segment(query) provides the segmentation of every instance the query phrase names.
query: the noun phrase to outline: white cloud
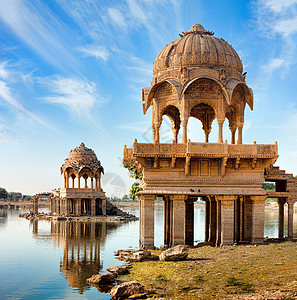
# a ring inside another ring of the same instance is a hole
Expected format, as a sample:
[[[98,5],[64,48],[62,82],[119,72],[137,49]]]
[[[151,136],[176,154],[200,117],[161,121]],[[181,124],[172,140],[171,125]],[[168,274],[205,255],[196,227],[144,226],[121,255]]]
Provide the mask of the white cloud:
[[[275,47],[269,53],[278,53],[278,57],[270,58],[268,65],[262,67],[263,70],[271,72],[276,71],[281,71],[282,78],[285,78],[289,71],[291,66],[296,59],[296,50],[295,52],[296,44],[297,22],[296,8],[297,10],[297,0],[257,0],[253,2],[254,14],[256,22],[255,25],[255,29],[258,35],[262,35],[265,39],[272,38],[276,40]],[[268,76],[265,81],[269,81],[270,76]],[[268,57],[269,52],[267,54]]]
[[[43,97],[43,99],[49,103],[57,104],[62,106],[72,113],[82,116],[83,115],[89,115],[91,109],[96,101],[102,103],[103,99],[98,98],[96,91],[96,87],[95,83],[86,81],[79,78],[66,78],[58,76],[58,77],[47,78],[39,79],[39,83],[46,88],[50,95]]]
[[[0,64],[0,78],[5,79],[9,78],[8,77],[8,73],[9,73],[6,68],[8,62],[6,61],[1,61]]]
[[[289,36],[297,32],[297,17],[293,17],[295,18],[287,19],[281,19],[275,23],[274,30],[279,33],[285,36]]]
[[[33,118],[33,119],[41,124],[46,127],[53,129],[51,126],[31,112],[24,107],[23,106],[16,98],[12,93],[12,92],[11,88],[6,85],[8,84],[0,80],[0,99],[3,99],[4,101],[12,106],[21,112]]]
[[[274,11],[278,13],[282,11],[282,10],[287,8],[297,3],[297,0],[262,0],[262,4],[271,10]]]
[[[126,68],[127,71],[129,75],[130,80],[134,82],[135,83],[146,84],[147,86],[152,79],[152,70],[153,64],[146,61],[138,57],[131,55],[127,55],[127,59],[128,58],[130,63],[129,64]]]
[[[128,130],[130,131],[143,133],[143,134],[151,130],[151,126],[150,123],[146,122],[130,122],[132,123],[121,124],[117,125],[117,128]]]
[[[19,140],[19,139],[14,131],[10,130],[7,126],[1,123],[0,124],[0,142],[5,143],[11,143],[18,142]]]
[[[64,45],[70,36],[73,36],[68,33],[66,25],[61,23],[51,12],[45,3],[37,0],[33,2],[29,1],[15,0],[5,1],[7,0],[0,0],[1,7],[0,12],[0,18],[13,32],[17,36],[49,62],[60,68],[67,66],[69,68],[75,68],[75,59]]]
[[[266,35],[274,36],[276,34],[280,34],[287,37],[297,32],[297,23],[296,10],[297,0],[255,0],[254,5],[255,11],[254,11],[257,22],[258,28],[261,31]]]
[[[84,55],[85,56],[90,56],[94,57],[98,59],[99,58],[103,60],[103,61],[107,61],[109,57],[109,53],[104,47],[100,46],[93,45],[89,45],[87,46],[78,48],[78,50],[82,52]]]
[[[110,18],[113,22],[114,23],[120,27],[126,28],[126,23],[122,13],[121,13],[119,9],[115,8],[110,8],[107,10]]]
[[[130,12],[133,17],[134,18],[139,22],[143,24],[147,25],[148,17],[138,3],[134,0],[127,0],[127,2]]]
[[[264,66],[265,71],[272,72],[284,66],[285,62],[286,61],[282,58],[272,58],[268,64]]]

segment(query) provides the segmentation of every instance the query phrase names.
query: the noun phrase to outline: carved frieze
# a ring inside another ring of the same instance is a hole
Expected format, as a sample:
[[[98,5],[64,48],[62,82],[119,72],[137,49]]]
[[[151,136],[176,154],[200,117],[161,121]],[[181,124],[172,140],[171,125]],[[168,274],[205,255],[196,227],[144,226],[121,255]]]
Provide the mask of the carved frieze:
[[[212,81],[208,79],[199,79],[195,81],[186,89],[185,94],[187,95],[191,95],[191,97],[196,97],[211,98],[215,98],[222,93],[221,90],[220,86],[213,81]]]
[[[222,84],[224,85],[226,84],[228,75],[226,70],[225,69],[221,69],[219,75],[220,73],[219,77]]]

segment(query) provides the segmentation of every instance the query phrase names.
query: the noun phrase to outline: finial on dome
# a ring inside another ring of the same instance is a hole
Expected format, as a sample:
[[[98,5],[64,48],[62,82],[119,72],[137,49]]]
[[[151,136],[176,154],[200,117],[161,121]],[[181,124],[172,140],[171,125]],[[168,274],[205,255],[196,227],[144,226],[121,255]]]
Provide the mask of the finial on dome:
[[[200,24],[194,24],[191,28],[189,32],[204,32],[206,31],[202,25]]]
[[[183,36],[194,33],[201,34],[205,34],[212,35],[215,33],[210,31],[205,30],[203,26],[200,24],[194,24],[189,31],[190,32],[183,32]]]
[[[84,145],[83,141],[80,145],[80,147],[85,147],[85,143]]]

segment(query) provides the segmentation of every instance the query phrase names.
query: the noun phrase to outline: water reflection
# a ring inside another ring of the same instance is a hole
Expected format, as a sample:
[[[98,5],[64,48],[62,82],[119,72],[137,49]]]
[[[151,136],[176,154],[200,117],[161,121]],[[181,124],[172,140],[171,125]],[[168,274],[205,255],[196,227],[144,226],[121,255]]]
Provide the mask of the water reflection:
[[[0,209],[0,227],[4,227],[5,229],[7,222],[7,210],[5,209]]]
[[[138,233],[139,221],[121,224],[115,223],[80,222],[72,221],[53,221],[35,220],[30,222],[30,230],[35,243],[39,247],[34,250],[30,247],[33,256],[41,255],[39,249],[47,249],[46,255],[56,257],[55,266],[59,267],[59,272],[55,271],[57,276],[57,280],[55,284],[56,289],[62,291],[68,289],[78,297],[92,299],[97,290],[86,283],[86,279],[110,266],[120,264],[112,255],[113,250],[121,248],[126,249],[129,247],[137,247],[138,243]],[[278,237],[278,209],[267,209],[265,212],[265,236],[272,237]],[[204,232],[205,212],[203,206],[197,205],[195,208],[195,238],[196,242],[204,240]],[[155,211],[155,245],[159,245],[163,244],[164,238],[162,229],[164,222],[164,211],[163,206],[158,206]],[[8,222],[12,222],[11,213],[6,210],[0,210],[0,227],[7,219],[8,213]],[[294,219],[294,232],[296,237],[297,229],[297,215],[295,212]],[[99,299],[108,299],[106,294],[98,294]],[[287,213],[285,210],[285,234],[287,229]],[[133,213],[138,214],[137,208]],[[53,245],[56,250],[60,251],[53,251]],[[61,280],[62,275],[66,280]],[[43,265],[40,269],[44,269]]]
[[[33,224],[32,232],[36,239],[42,238],[43,242],[48,237],[52,237],[53,245],[62,251],[62,255],[60,259],[60,271],[61,273],[67,281],[68,285],[80,294],[82,294],[91,287],[86,283],[86,279],[100,272],[103,267],[103,261],[100,260],[100,251],[106,240],[107,236],[122,224],[116,223],[81,222],[63,221],[50,221],[50,233],[46,234],[43,231],[40,236],[38,225],[40,221],[34,219]]]

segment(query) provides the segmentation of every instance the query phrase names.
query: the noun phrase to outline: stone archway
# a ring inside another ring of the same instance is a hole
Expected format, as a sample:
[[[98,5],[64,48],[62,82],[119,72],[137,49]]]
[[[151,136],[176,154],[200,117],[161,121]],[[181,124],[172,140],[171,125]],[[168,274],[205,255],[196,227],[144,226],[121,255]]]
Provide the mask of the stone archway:
[[[209,135],[211,131],[211,127],[212,123],[215,118],[215,112],[213,108],[209,105],[204,103],[200,103],[198,104],[197,104],[193,107],[192,108],[190,112],[190,117],[193,117],[201,121],[203,130],[205,135],[205,142],[209,142]]]

